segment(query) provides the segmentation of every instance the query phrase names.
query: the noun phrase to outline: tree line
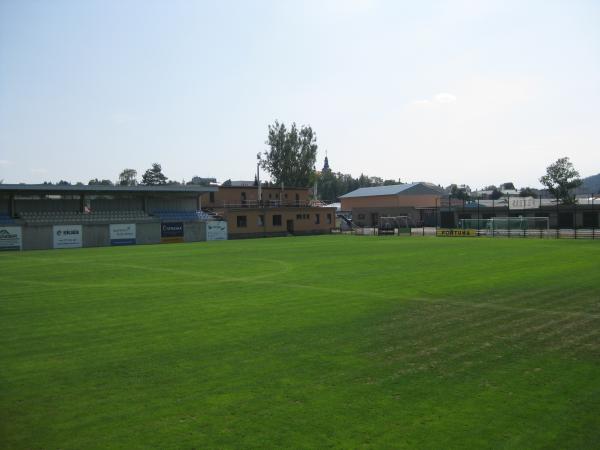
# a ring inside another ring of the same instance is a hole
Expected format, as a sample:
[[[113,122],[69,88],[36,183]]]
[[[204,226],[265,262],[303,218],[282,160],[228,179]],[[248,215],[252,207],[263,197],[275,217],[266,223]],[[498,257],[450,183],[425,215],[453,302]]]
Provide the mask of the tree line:
[[[271,175],[274,186],[295,187],[316,187],[317,199],[333,203],[341,196],[358,188],[402,184],[401,180],[388,179],[362,174],[356,178],[349,174],[331,171],[327,162],[322,171],[318,172],[315,166],[318,147],[316,134],[310,126],[297,126],[295,122],[289,127],[276,120],[268,129],[266,144],[269,148],[262,154],[258,154],[259,164]],[[572,191],[583,183],[568,157],[564,157],[547,167],[546,172],[539,180],[553,197],[565,203],[572,203],[576,200]],[[87,185],[121,185],[119,186],[184,184],[191,185],[209,185],[216,182],[215,178],[194,177],[187,183],[168,179],[159,163],[154,163],[144,173],[138,183],[136,170],[129,168],[124,169],[119,175],[118,181],[114,184],[111,180],[94,178]],[[469,187],[460,187],[454,184],[445,189],[455,198],[470,200]],[[488,186],[490,200],[502,197],[502,191],[495,186]],[[520,196],[536,196],[537,191],[529,187],[520,191]],[[515,189],[513,183],[505,183],[501,189]],[[61,179],[57,184],[71,184]],[[259,184],[255,177],[255,185]]]
[[[149,185],[197,185],[208,186],[212,183],[217,183],[216,178],[207,178],[195,176],[188,182],[183,181],[169,180],[167,176],[163,173],[161,164],[157,163],[153,163],[151,167],[143,173],[140,181],[138,181],[138,174],[135,169],[127,168],[120,172],[117,182],[107,179],[101,179],[95,178],[88,181],[87,185],[94,186],[126,186]],[[55,183],[47,181],[42,182],[45,185],[72,185],[70,181],[61,180]],[[84,185],[84,182],[77,182],[73,185]]]

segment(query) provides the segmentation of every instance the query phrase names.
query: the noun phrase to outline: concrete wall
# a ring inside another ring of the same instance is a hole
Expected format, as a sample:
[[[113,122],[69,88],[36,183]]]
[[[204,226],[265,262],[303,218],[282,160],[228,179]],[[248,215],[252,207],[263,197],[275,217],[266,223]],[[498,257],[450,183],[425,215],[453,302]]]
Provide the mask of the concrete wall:
[[[138,223],[136,226],[136,233],[137,235],[136,240],[137,244],[156,244],[161,242],[161,226],[160,222],[154,222],[152,223]]]
[[[44,250],[53,248],[53,229],[52,225],[35,226],[30,225],[22,226],[23,250]],[[110,246],[109,224],[91,224],[89,225],[82,225],[82,241],[83,247],[89,247]],[[152,222],[150,223],[140,223],[136,224],[136,241],[138,245],[143,244],[157,244],[161,243],[161,222]],[[197,242],[206,240],[206,224],[203,222],[184,222],[184,242]]]
[[[206,241],[206,222],[184,222],[184,242],[191,242]]]
[[[53,241],[52,226],[22,226],[22,240],[23,238],[22,246],[23,250],[36,250],[53,249]]]
[[[106,246],[110,245],[109,225],[93,225],[84,225],[82,232],[82,241],[83,247],[91,247]]]

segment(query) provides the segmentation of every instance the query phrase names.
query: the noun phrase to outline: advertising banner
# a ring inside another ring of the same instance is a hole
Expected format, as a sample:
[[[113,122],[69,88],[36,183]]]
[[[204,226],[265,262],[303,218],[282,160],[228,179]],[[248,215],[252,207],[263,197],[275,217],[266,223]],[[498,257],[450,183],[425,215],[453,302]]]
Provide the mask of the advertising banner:
[[[22,248],[22,238],[21,227],[17,226],[0,226],[0,251],[21,250]]]
[[[513,210],[532,209],[538,209],[540,206],[539,200],[532,197],[510,197],[509,209]]]
[[[184,227],[183,222],[161,222],[161,243],[169,243],[184,242]]]
[[[227,235],[227,221],[207,221],[206,224],[206,241],[223,240],[227,240],[228,236]]]
[[[110,237],[110,241],[111,245],[131,245],[136,244],[136,224],[110,224],[109,227]]]
[[[82,247],[82,225],[57,225],[53,227],[53,246],[55,249],[66,248],[78,248]]]
[[[477,236],[477,229],[452,229],[438,228],[436,231],[436,236],[441,237],[472,237]]]

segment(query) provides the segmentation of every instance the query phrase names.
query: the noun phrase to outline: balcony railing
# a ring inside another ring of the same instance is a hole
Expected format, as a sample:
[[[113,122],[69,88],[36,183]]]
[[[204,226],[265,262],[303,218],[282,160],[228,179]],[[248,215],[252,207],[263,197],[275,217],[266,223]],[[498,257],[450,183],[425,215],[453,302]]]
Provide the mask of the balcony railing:
[[[288,201],[268,200],[264,200],[260,202],[256,200],[247,200],[240,203],[230,203],[224,202],[222,206],[224,208],[229,208],[233,209],[242,208],[275,208],[290,207],[295,208],[316,206],[310,201]]]

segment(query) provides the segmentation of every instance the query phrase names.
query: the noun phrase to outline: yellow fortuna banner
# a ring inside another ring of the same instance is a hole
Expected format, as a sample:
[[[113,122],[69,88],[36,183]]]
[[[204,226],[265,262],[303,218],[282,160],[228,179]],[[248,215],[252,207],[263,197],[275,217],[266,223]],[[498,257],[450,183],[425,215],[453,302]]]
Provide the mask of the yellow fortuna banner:
[[[441,237],[470,237],[477,236],[477,229],[458,229],[438,228],[436,231],[436,236]]]

